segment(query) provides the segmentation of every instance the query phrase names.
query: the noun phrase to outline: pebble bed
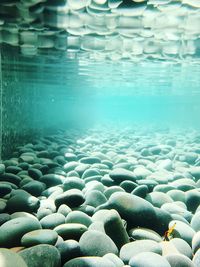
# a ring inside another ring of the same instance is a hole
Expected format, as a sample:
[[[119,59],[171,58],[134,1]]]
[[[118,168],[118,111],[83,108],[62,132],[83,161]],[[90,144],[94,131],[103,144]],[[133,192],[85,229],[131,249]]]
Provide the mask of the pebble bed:
[[[84,132],[72,130],[67,132],[60,132],[55,135],[47,136],[17,148],[12,158],[0,162],[0,267],[7,267],[104,267],[200,267],[200,134],[195,130],[181,131],[173,131],[166,129],[157,131],[135,127],[122,129],[118,128],[112,129],[101,128],[91,129]]]

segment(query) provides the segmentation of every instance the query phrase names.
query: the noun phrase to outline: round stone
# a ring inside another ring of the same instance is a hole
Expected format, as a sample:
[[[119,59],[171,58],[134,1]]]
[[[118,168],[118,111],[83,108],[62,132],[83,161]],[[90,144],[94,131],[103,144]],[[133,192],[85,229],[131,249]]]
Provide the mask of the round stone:
[[[196,253],[199,248],[200,250],[200,231],[198,231],[198,232],[194,234],[192,241],[192,248],[194,255]]]
[[[151,252],[142,252],[144,253],[140,253],[137,255],[132,257],[129,262],[130,267],[144,267],[142,266],[149,267],[153,267],[157,266],[162,267],[171,267],[171,266],[167,260],[163,257],[155,253]]]
[[[65,263],[63,267],[96,267],[115,267],[117,266],[110,261],[110,260],[100,257],[96,257],[90,256],[92,257],[79,257],[71,260]]]
[[[97,190],[90,190],[92,191],[88,191],[85,196],[85,202],[84,204],[92,206],[96,208],[97,207],[105,203],[106,203],[107,199],[103,193]]]
[[[30,231],[35,230],[41,229],[41,226],[39,222],[35,219],[23,217],[18,217],[20,218],[13,219],[6,222],[0,227],[0,246],[6,247],[9,248],[16,246],[19,246],[21,243],[21,239],[23,235]]]
[[[45,190],[46,186],[45,184],[38,181],[31,181],[27,183],[23,186],[21,188],[26,191],[32,195],[37,197],[41,195],[41,193]]]
[[[63,264],[68,261],[74,258],[80,257],[81,255],[80,247],[79,243],[75,240],[70,239],[65,241],[64,241],[57,245],[56,246],[56,247],[60,253],[61,257],[61,263]]]
[[[135,182],[137,179],[133,172],[122,168],[117,168],[113,170],[109,173],[110,178],[115,181],[115,182],[119,184],[124,181],[127,180],[129,180]]]
[[[11,197],[7,202],[7,210],[12,213],[16,211],[20,211],[35,212],[39,207],[40,203],[39,199],[33,196],[25,191],[23,193],[23,191]]]
[[[60,253],[59,252],[54,246],[50,245],[43,244],[41,245],[37,245],[23,250],[18,253],[24,260],[26,263],[28,267],[36,267],[40,266],[45,267],[60,267],[61,263]]]
[[[110,237],[103,233],[98,231],[92,230],[88,230],[82,235],[79,242],[82,254],[82,255],[87,256],[103,256],[108,253],[118,254],[118,250],[115,244]]]
[[[24,260],[23,259],[19,254],[12,251],[8,249],[2,248],[0,248],[0,266],[3,267],[13,267],[11,266],[20,267],[28,267]]]
[[[89,226],[92,222],[92,221],[91,217],[84,213],[85,212],[79,211],[71,211],[67,216],[65,220],[66,223],[79,223],[84,225],[88,227],[89,227]]]
[[[55,245],[58,238],[58,235],[56,231],[52,230],[38,229],[40,230],[35,230],[27,233],[24,235],[23,236],[21,240],[21,245],[25,247],[36,246],[34,245],[44,244]]]
[[[108,204],[109,208],[113,208],[113,209],[117,210],[121,217],[126,220],[130,228],[131,227],[145,227],[149,228],[154,227],[156,220],[156,214],[152,205],[152,204],[145,200],[137,196],[127,193],[121,192],[117,192],[113,194],[112,194],[108,201]]]
[[[160,244],[152,240],[136,240],[138,241],[131,242],[123,246],[120,251],[120,257],[124,263],[128,264],[132,257],[137,255],[143,252],[153,252],[162,255],[162,248]]]
[[[63,184],[65,177],[61,175],[55,174],[45,174],[44,176],[40,177],[39,181],[46,184],[47,187],[50,187],[55,186],[61,184]]]
[[[8,184],[6,184],[0,183],[0,198],[3,197],[8,194],[12,191],[12,187]]]
[[[76,188],[77,189],[82,190],[85,186],[85,184],[83,180],[77,177],[68,177],[65,181],[63,185],[63,190],[66,191],[70,189]]]
[[[79,241],[79,240],[83,233],[87,231],[87,227],[85,225],[76,223],[65,223],[67,224],[62,224],[54,228],[54,229],[58,234],[59,235],[65,240],[72,239]]]
[[[43,229],[53,229],[57,226],[61,224],[65,223],[65,216],[63,214],[57,213],[52,213],[54,214],[50,214],[44,217],[40,220],[40,223]]]
[[[137,228],[139,227],[131,229],[129,231],[129,236],[134,240],[152,240],[157,242],[161,242],[162,240],[161,236],[156,232],[152,230],[145,228]]]
[[[177,267],[175,266],[186,267],[196,267],[192,261],[187,257],[185,255],[177,254],[170,254],[164,257],[166,258],[166,259],[169,263],[171,267]]]
[[[18,186],[20,184],[21,180],[21,178],[19,176],[12,173],[2,173],[4,174],[0,174],[0,181],[3,181],[10,182]]]
[[[58,207],[63,204],[65,204],[69,206],[70,208],[75,207],[77,207],[81,205],[85,200],[83,194],[80,190],[76,189],[71,189],[59,195],[55,198],[55,203],[57,207]]]

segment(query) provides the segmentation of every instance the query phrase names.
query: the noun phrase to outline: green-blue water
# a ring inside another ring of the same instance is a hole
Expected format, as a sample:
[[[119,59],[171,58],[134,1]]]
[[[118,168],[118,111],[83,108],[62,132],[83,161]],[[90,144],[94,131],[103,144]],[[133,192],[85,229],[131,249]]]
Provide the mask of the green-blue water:
[[[142,62],[119,61],[91,60],[84,58],[71,58],[55,54],[31,57],[25,57],[19,54],[16,49],[5,46],[2,51],[2,144],[11,143],[11,148],[21,142],[38,135],[56,131],[58,129],[78,127],[89,127],[104,123],[111,125],[135,124],[154,125],[161,127],[186,128],[200,128],[199,116],[200,112],[200,65],[188,60],[179,64],[172,61],[155,61],[147,60]],[[10,150],[4,146],[3,153]]]

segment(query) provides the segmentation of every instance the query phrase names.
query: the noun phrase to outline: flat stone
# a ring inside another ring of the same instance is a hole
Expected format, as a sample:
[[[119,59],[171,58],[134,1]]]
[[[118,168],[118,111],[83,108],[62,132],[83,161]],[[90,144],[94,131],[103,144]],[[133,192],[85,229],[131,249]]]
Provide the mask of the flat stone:
[[[2,248],[0,248],[0,266],[3,267],[13,267],[11,266],[20,267],[28,267],[24,260],[23,259],[20,255],[8,249]]]
[[[130,267],[143,267],[141,266],[149,267],[153,267],[157,266],[162,267],[171,267],[171,266],[167,260],[163,257],[155,253],[151,252],[142,252],[144,253],[140,253],[135,256],[132,257],[129,262]]]
[[[132,240],[152,240],[157,242],[161,242],[162,240],[161,236],[156,232],[147,228],[141,228],[137,227],[137,228],[130,229],[129,232],[128,231],[130,237],[134,239]]]
[[[23,189],[32,195],[37,197],[41,195],[41,193],[45,190],[46,186],[44,183],[37,181],[31,181],[25,184],[25,185],[21,187]]]
[[[113,253],[117,255],[118,254],[118,250],[115,244],[110,237],[103,233],[98,231],[92,230],[88,230],[82,235],[79,241],[80,246],[82,254],[82,255],[87,256],[103,256],[108,253]]]
[[[200,231],[196,232],[198,233],[195,233],[192,239],[192,250],[194,254],[196,253],[199,248],[200,250]]]
[[[32,212],[36,211],[39,207],[40,203],[39,199],[24,191],[25,192],[20,192],[20,193],[13,196],[7,201],[7,210],[11,213],[18,211],[23,211]]]
[[[137,179],[133,172],[122,168],[117,168],[113,170],[109,173],[110,178],[115,181],[115,182],[119,184],[124,181],[127,180],[129,180],[135,182]]]
[[[20,218],[13,219],[4,223],[0,228],[0,246],[6,247],[9,248],[16,246],[19,246],[21,243],[21,239],[23,235],[30,231],[35,230],[41,229],[41,226],[39,222],[35,219],[23,217],[18,217]]]
[[[93,267],[91,266],[98,267],[116,267],[110,260],[100,257],[95,257],[92,256],[88,257],[79,257],[71,260],[65,263],[63,267]]]
[[[61,260],[59,251],[53,246],[51,245],[41,244],[43,245],[37,245],[23,250],[18,253],[24,260],[26,263],[28,267],[37,267],[42,265],[42,267],[60,267],[61,265]]]
[[[50,187],[55,186],[61,184],[63,184],[65,177],[61,175],[55,174],[45,174],[44,176],[40,177],[39,181],[46,184],[47,187]]]
[[[138,241],[131,242],[123,246],[120,251],[120,257],[124,263],[128,264],[132,257],[133,257],[144,252],[153,252],[162,255],[162,248],[160,244],[152,240],[136,240]]]
[[[57,232],[53,230],[40,229],[38,230],[31,231],[23,235],[23,236],[21,240],[21,245],[25,247],[29,247],[41,244],[44,244],[55,245],[58,238],[58,236]]]
[[[18,186],[21,181],[21,178],[19,176],[12,173],[2,173],[4,174],[0,174],[0,181],[3,181],[10,182]]]
[[[57,245],[56,246],[61,256],[61,263],[63,264],[68,261],[74,258],[80,257],[81,255],[80,247],[79,243],[75,240],[71,239],[64,241]]]
[[[111,208],[116,209],[122,218],[125,219],[130,227],[136,227],[138,226],[150,228],[153,227],[156,222],[156,214],[154,210],[154,207],[147,201],[137,196],[127,193],[121,192],[117,192],[113,194],[112,194],[108,201],[108,207]]]
[[[92,221],[91,217],[84,213],[85,212],[79,211],[71,211],[66,217],[65,222],[68,223],[79,223],[85,225],[86,227],[90,227],[88,226],[91,225]]]
[[[79,240],[83,233],[87,231],[87,227],[85,225],[77,223],[65,223],[67,224],[62,224],[54,228],[54,229],[58,234],[59,235],[65,240],[72,239],[79,241]]]
[[[166,256],[165,257],[165,258],[169,263],[171,267],[181,266],[182,267],[196,267],[193,262],[189,258],[184,255],[176,254],[170,254]]]
[[[59,213],[52,213],[54,214],[50,214],[44,217],[40,220],[40,223],[43,229],[53,229],[57,226],[61,224],[65,223],[65,216]]]
[[[55,203],[57,207],[58,207],[63,204],[65,204],[69,206],[70,208],[75,207],[77,207],[81,205],[85,200],[85,199],[82,192],[78,189],[71,189],[59,195],[55,198]]]

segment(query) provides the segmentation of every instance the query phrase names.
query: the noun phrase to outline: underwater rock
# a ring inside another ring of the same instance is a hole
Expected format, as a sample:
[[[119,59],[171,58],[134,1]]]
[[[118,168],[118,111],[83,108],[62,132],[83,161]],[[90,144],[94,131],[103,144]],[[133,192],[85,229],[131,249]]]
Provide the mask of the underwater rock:
[[[123,261],[117,256],[116,255],[112,253],[109,253],[105,255],[101,258],[103,258],[107,259],[113,263],[115,267],[123,267],[124,265]]]
[[[124,180],[126,181],[124,181],[120,183],[120,187],[126,191],[127,193],[131,193],[136,187],[137,189],[138,184],[132,181]]]
[[[29,168],[28,171],[29,176],[36,180],[39,180],[43,175],[43,174],[39,169],[33,168]]]
[[[39,181],[45,184],[46,184],[47,187],[50,187],[58,185],[63,184],[65,177],[61,175],[55,174],[45,174],[45,175],[39,178]]]
[[[118,250],[115,244],[109,236],[101,232],[93,230],[88,230],[82,235],[79,241],[80,246],[82,255],[87,256],[103,256],[108,253],[118,254]]]
[[[0,226],[11,219],[11,216],[7,213],[0,213]]]
[[[12,191],[12,189],[11,185],[1,182],[0,185],[0,198],[1,198],[8,194]]]
[[[111,208],[116,209],[122,218],[125,219],[130,227],[135,227],[139,226],[144,227],[153,227],[153,226],[156,222],[156,214],[154,210],[154,207],[147,201],[137,196],[127,193],[121,192],[117,192],[113,194],[112,194],[108,201],[108,205],[110,209]]]
[[[29,247],[37,245],[44,244],[55,245],[58,238],[58,233],[52,230],[40,229],[38,230],[31,231],[22,236],[21,243],[21,245],[25,247]]]
[[[63,204],[65,204],[69,206],[71,208],[77,207],[84,203],[85,199],[82,192],[78,189],[70,189],[59,195],[55,198],[55,205],[58,207]]]
[[[192,228],[197,232],[198,231],[200,231],[200,211],[199,211],[197,212],[193,215],[193,216],[191,220],[191,224],[190,222]]]
[[[120,257],[124,263],[128,264],[132,257],[133,257],[144,252],[154,252],[154,253],[162,255],[162,248],[160,244],[155,241],[151,240],[139,240],[123,245],[120,251]]]
[[[175,254],[170,254],[166,256],[165,257],[165,258],[169,263],[171,267],[181,266],[182,267],[196,267],[192,261],[187,257],[185,255]]]
[[[50,245],[43,244],[41,245],[37,245],[23,250],[18,253],[24,260],[26,263],[28,267],[36,267],[41,266],[41,262],[43,267],[50,267],[48,266],[55,267],[60,267],[61,265],[60,253],[59,252],[54,246]]]
[[[20,182],[21,182],[21,178],[19,176],[12,173],[2,173],[4,174],[0,174],[0,181],[9,182],[14,184],[18,186],[19,186]]]
[[[194,254],[196,253],[199,248],[200,250],[200,231],[196,232],[198,233],[195,233],[192,239],[192,250]]]
[[[176,223],[173,234],[174,237],[181,238],[184,240],[190,245],[192,244],[192,240],[194,235],[195,235],[195,231],[187,224],[183,222],[176,220],[172,220],[169,224],[169,228],[173,226]]]
[[[85,225],[78,223],[64,223],[66,224],[61,224],[53,229],[59,234],[64,240],[73,239],[79,241],[79,240],[83,233],[87,231],[87,227]]]
[[[32,212],[37,211],[37,210],[39,207],[40,203],[39,199],[33,196],[32,195],[25,191],[21,191],[21,192],[13,196],[7,201],[7,205],[6,209],[10,212],[12,213],[17,211],[21,211]]]
[[[141,228],[137,227],[137,228],[130,229],[129,232],[128,231],[130,237],[134,240],[152,240],[157,242],[161,242],[162,240],[161,236],[156,232],[147,228]]]
[[[71,211],[71,213],[70,211],[66,217],[65,222],[68,223],[79,223],[85,225],[87,227],[89,227],[92,223],[92,218],[85,213],[81,211]]]
[[[97,190],[93,190],[86,192],[85,196],[85,200],[84,204],[92,206],[96,208],[97,207],[107,202],[107,199],[104,194]]]
[[[8,221],[1,225],[0,230],[0,246],[4,247],[9,248],[16,246],[19,246],[21,243],[21,239],[23,235],[33,230],[37,230],[42,228],[41,227],[40,222],[35,219],[23,217],[19,217]]]
[[[162,192],[158,192],[154,191],[154,192],[149,193],[146,197],[145,199],[151,203],[155,207],[156,207],[160,208],[163,204],[168,203],[172,203],[173,201],[170,196],[169,196],[166,194]]]
[[[80,257],[81,255],[80,247],[79,243],[75,240],[71,239],[64,241],[56,246],[61,256],[61,263],[63,264],[68,261],[74,258]]]
[[[192,250],[189,244],[184,240],[180,238],[172,238],[169,242],[174,245],[179,252],[183,255],[187,256],[188,258],[192,259]]]
[[[85,187],[85,184],[83,180],[78,177],[68,177],[64,182],[63,186],[63,190],[66,191],[72,189],[76,189],[74,188],[81,190]]]
[[[148,186],[146,185],[140,185],[136,187],[131,193],[132,194],[142,198],[145,199],[149,191]]]
[[[46,186],[44,183],[37,181],[31,181],[27,183],[21,187],[22,189],[26,191],[32,195],[37,197],[41,195],[44,190],[45,190]]]
[[[132,257],[129,262],[130,267],[139,267],[143,266],[148,267],[153,267],[157,266],[162,267],[171,267],[171,266],[167,260],[163,257],[155,253],[151,252],[142,252]]]
[[[113,180],[118,184],[119,184],[124,181],[127,180],[129,180],[135,182],[137,179],[133,172],[130,171],[122,168],[117,168],[113,170],[109,173],[110,178]]]
[[[94,222],[98,222],[98,221],[103,223],[103,227],[106,234],[113,240],[115,244],[118,248],[119,249],[125,244],[129,242],[129,237],[127,233],[122,220],[119,214],[116,210],[112,209],[113,210],[100,210],[95,213],[92,217],[92,218]]]
[[[102,257],[99,257],[92,256],[88,257],[79,257],[71,260],[65,263],[63,267],[89,267],[93,266],[98,267],[116,267],[111,261]]]
[[[40,220],[40,223],[43,229],[53,229],[57,226],[61,224],[65,223],[65,216],[63,214],[59,213],[52,213],[54,214],[50,214],[44,217]]]
[[[28,267],[24,260],[23,259],[20,255],[8,249],[2,248],[0,248],[0,266],[3,267],[15,266],[16,267]]]

